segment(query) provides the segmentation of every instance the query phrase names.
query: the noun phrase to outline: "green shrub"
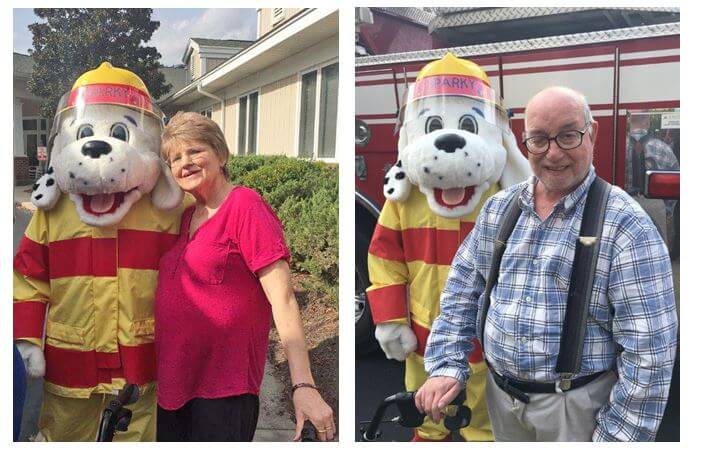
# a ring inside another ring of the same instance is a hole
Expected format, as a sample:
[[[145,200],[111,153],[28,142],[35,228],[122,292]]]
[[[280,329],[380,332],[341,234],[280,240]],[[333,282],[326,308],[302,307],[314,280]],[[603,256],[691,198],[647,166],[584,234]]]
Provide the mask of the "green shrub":
[[[292,257],[292,268],[310,276],[306,283],[309,288],[325,295],[331,304],[338,302],[338,170],[322,163],[281,156],[231,156],[228,165],[230,178],[233,183],[246,186],[259,192],[275,210],[282,222]]]

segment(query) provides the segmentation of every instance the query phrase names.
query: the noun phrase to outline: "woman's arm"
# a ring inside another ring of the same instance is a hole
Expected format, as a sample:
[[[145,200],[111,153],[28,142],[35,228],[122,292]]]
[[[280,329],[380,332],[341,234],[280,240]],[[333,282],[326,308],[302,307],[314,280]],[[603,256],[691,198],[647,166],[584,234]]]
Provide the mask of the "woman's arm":
[[[290,283],[290,273],[288,263],[283,260],[279,260],[258,271],[259,279],[268,299],[271,304],[275,325],[285,351],[289,366],[291,380],[292,384],[307,383],[314,385],[314,380],[311,373],[310,366],[303,328],[300,317],[299,308]],[[335,424],[332,410],[323,400],[317,390],[310,388],[302,387],[295,390],[293,394],[293,402],[295,410],[297,423],[295,440],[298,440],[305,420],[310,420],[317,430],[317,434],[320,440],[333,440],[335,431]]]

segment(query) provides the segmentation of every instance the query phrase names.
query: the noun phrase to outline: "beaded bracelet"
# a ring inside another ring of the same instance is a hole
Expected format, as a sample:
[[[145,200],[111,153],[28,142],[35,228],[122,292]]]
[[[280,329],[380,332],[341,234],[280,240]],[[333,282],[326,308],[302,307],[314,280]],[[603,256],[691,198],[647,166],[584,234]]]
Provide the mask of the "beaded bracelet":
[[[291,391],[293,395],[295,391],[300,388],[311,388],[317,391],[319,391],[319,390],[314,384],[303,382],[304,383],[299,383],[292,386]]]

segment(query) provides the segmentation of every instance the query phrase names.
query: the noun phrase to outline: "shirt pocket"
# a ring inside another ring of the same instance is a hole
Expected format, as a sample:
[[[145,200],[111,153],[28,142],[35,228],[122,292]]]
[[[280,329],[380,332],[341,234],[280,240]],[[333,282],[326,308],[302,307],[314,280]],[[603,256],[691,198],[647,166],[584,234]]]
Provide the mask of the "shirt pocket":
[[[225,272],[230,250],[229,244],[224,244],[211,241],[193,241],[187,245],[184,253],[182,266],[185,266],[191,278],[199,283],[213,285],[221,284],[224,280]]]

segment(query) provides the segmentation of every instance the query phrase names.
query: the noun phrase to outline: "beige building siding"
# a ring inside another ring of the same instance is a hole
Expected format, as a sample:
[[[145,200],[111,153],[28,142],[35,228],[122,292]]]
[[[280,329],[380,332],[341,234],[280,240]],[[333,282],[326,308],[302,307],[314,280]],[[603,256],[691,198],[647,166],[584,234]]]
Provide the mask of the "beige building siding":
[[[295,141],[295,129],[298,123],[296,117],[298,77],[296,74],[262,87],[260,93],[259,103],[258,154],[267,155],[276,155],[297,156]]]
[[[274,28],[272,22],[273,14],[273,8],[263,8],[259,10],[258,19],[259,23],[258,32],[259,30],[258,38],[259,38],[270,31]],[[284,8],[284,16],[282,20],[278,24],[285,22],[288,19],[293,16],[298,12],[302,10],[302,8]]]
[[[224,133],[230,154],[237,154],[237,135],[238,115],[238,111],[237,107],[238,103],[238,98],[226,99],[225,106],[225,122]]]
[[[210,72],[226,60],[226,59],[207,58],[205,59],[206,63],[206,73]]]

